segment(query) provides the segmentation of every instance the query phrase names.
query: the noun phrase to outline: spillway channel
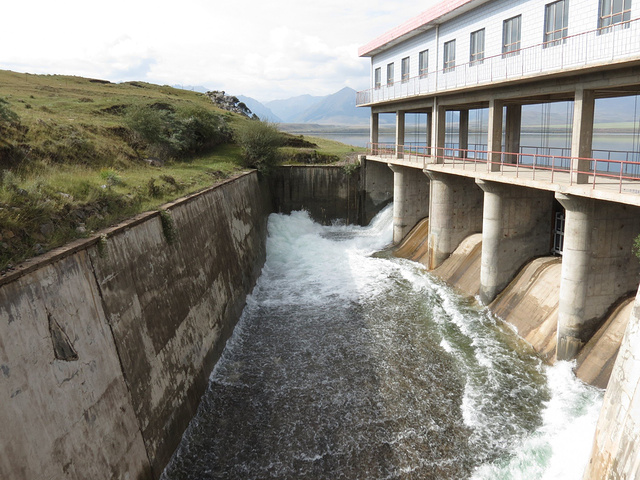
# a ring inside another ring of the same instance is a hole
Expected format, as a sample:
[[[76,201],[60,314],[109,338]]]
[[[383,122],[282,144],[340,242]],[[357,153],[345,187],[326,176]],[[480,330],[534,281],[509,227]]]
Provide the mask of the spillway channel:
[[[266,264],[241,318],[210,378],[210,386],[180,445],[162,476],[164,480],[297,478],[338,479],[580,479],[588,458],[603,392],[575,380],[569,363],[561,362],[552,367],[544,365],[510,328],[473,299],[461,297],[414,262],[395,258],[386,251],[392,237],[392,211],[388,207],[368,227],[316,225],[305,212],[270,216]]]

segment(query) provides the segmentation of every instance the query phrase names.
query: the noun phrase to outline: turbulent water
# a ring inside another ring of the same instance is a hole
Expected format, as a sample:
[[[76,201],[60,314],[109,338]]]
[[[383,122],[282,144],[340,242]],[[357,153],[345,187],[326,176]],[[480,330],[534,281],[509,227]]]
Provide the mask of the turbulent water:
[[[513,332],[472,299],[464,299],[412,262],[393,258],[383,251],[391,239],[391,209],[386,209],[367,227],[317,225],[303,212],[270,216],[266,265],[236,329],[213,373],[199,410],[162,478],[166,479],[261,479],[268,478],[369,479],[580,479],[589,454],[602,393],[575,380],[568,362],[547,368]]]

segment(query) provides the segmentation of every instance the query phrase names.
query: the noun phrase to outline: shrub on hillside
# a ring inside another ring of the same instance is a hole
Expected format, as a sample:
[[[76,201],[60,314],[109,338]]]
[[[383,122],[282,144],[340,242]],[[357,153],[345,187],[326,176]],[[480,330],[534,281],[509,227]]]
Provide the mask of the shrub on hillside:
[[[9,103],[5,100],[0,98],[0,123],[16,123],[19,119],[18,115],[9,108]]]
[[[176,110],[172,108],[159,108],[158,104],[144,106],[138,106],[130,108],[125,118],[125,123],[134,134],[134,147],[138,152],[145,151],[150,155],[166,159],[170,157],[179,158],[198,153],[231,140],[230,130],[224,118],[218,114],[204,109],[195,107]]]
[[[220,144],[225,143],[231,140],[231,131],[223,117],[217,114],[201,108],[190,108],[179,110],[176,114],[171,140],[175,150],[181,155],[201,152]]]
[[[268,122],[255,120],[245,122],[238,127],[235,133],[236,140],[241,147],[245,166],[255,168],[261,172],[266,173],[280,162],[278,154],[278,148],[283,145],[283,136],[274,124]]]

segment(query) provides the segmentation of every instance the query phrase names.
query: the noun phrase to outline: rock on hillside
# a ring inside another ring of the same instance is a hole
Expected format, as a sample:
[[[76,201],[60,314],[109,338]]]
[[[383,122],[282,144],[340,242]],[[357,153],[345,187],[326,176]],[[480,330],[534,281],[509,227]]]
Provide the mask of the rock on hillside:
[[[223,91],[208,91],[205,95],[210,98],[214,105],[222,109],[242,115],[248,118],[257,118],[257,116],[247,107],[245,103],[241,102],[237,97],[228,95]]]

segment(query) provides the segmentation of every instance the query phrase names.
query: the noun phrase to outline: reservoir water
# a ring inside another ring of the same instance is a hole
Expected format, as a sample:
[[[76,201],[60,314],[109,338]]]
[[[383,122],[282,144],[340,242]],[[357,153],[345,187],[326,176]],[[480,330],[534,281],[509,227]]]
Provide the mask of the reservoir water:
[[[392,212],[388,207],[368,227],[316,225],[305,212],[270,216],[266,264],[242,316],[210,378],[210,384],[197,413],[162,478],[169,479],[505,479],[580,479],[589,454],[603,392],[575,380],[568,362],[546,367],[511,329],[473,299],[460,296],[412,262],[392,257],[386,250],[392,238]]]

